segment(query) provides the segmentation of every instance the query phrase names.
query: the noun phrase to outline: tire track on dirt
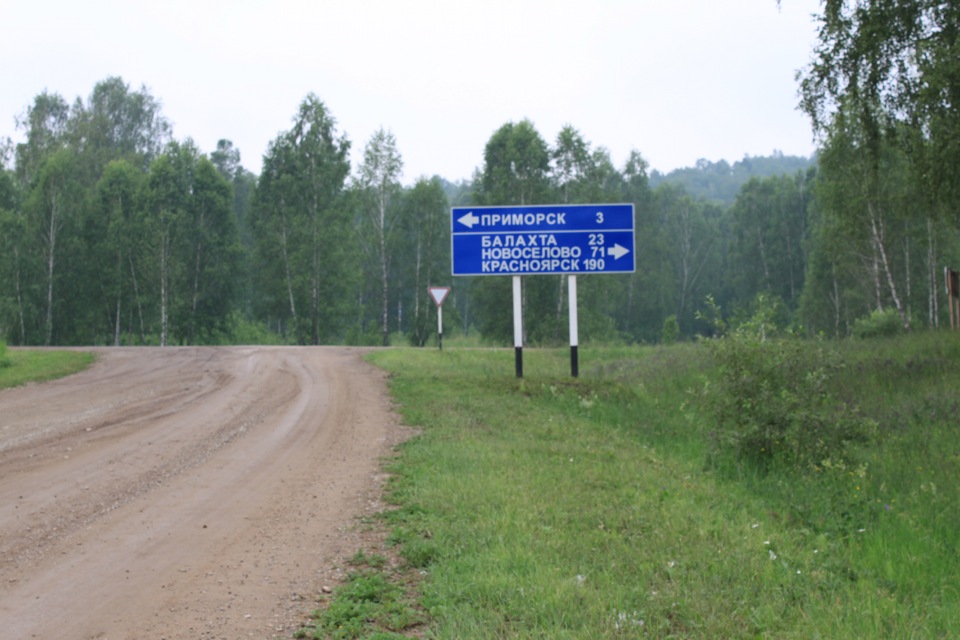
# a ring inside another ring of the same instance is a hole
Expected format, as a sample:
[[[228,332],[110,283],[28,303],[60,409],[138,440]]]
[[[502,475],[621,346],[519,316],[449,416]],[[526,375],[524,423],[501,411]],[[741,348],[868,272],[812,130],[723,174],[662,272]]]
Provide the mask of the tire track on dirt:
[[[60,637],[56,629],[70,628],[83,638],[167,638],[268,637],[267,632],[286,638],[303,614],[297,599],[310,592],[333,558],[349,551],[351,518],[377,500],[378,461],[401,436],[385,393],[384,375],[360,360],[357,350],[326,348],[188,348],[180,349],[104,349],[92,369],[65,380],[0,393],[0,638]]]

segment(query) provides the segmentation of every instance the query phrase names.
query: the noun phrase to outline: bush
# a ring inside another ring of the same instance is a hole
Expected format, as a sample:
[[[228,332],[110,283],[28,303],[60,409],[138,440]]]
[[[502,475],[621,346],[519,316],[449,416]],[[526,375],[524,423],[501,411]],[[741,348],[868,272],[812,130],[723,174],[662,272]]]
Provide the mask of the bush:
[[[855,320],[852,331],[853,335],[858,338],[892,337],[905,331],[901,317],[898,311],[894,309],[888,309],[883,311],[875,310],[869,316]]]
[[[679,337],[680,329],[676,315],[670,315],[664,319],[661,337],[663,345],[671,345],[676,343]]]
[[[714,462],[733,461],[738,465],[748,464],[765,472],[776,467],[806,472],[823,470],[824,466],[852,464],[855,453],[854,445],[867,441],[873,429],[871,421],[864,419],[857,410],[836,401],[831,392],[834,380],[842,365],[837,354],[798,340],[763,340],[756,333],[737,331],[723,338],[709,340],[709,348],[718,365],[718,377],[715,385],[707,387],[706,400],[716,419],[717,427],[711,446]]]
[[[12,365],[12,361],[10,359],[7,354],[7,346],[5,342],[0,339],[0,368],[8,367]]]

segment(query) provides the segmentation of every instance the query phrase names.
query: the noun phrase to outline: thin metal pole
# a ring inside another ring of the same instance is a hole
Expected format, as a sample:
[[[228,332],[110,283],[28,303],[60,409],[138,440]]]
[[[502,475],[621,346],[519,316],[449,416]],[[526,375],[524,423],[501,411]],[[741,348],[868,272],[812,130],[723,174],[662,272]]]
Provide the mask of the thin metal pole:
[[[577,378],[579,373],[578,352],[578,318],[577,295],[577,279],[576,275],[568,275],[569,322],[570,344],[571,370],[571,376]]]
[[[523,345],[522,316],[522,299],[521,276],[513,275],[513,305],[514,327],[515,365],[517,378],[523,378],[523,368],[522,349]]]
[[[442,351],[442,306],[437,306],[438,316],[438,350]]]

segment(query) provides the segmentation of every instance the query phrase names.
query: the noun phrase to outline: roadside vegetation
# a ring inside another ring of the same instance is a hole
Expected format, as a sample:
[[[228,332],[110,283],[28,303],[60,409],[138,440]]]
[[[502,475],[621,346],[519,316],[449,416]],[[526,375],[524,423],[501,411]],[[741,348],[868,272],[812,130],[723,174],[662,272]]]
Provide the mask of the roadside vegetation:
[[[390,508],[381,516],[395,562],[385,563],[380,576],[406,592],[406,618],[365,613],[362,628],[328,624],[329,612],[372,600],[343,587],[317,614],[316,626],[301,630],[300,637],[575,638],[593,637],[708,638],[927,638],[960,636],[960,597],[955,578],[960,572],[960,490],[960,447],[956,435],[960,374],[960,336],[943,331],[839,342],[801,341],[780,335],[758,315],[720,338],[664,347],[588,347],[581,349],[581,377],[570,379],[566,349],[526,351],[525,378],[515,379],[510,351],[464,349],[378,351],[369,358],[391,373],[391,388],[406,422],[423,430],[391,465]],[[377,568],[362,566],[357,579],[370,582]]]
[[[91,364],[94,359],[93,354],[73,351],[21,350],[8,350],[4,342],[0,341],[0,389],[15,387],[31,382],[40,382],[63,377],[82,370]]]

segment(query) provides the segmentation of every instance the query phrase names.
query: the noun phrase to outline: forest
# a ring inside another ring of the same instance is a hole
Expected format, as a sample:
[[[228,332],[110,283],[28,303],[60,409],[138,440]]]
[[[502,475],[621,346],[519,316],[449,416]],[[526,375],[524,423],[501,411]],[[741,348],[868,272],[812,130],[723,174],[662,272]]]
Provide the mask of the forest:
[[[578,280],[581,340],[649,344],[710,334],[719,314],[733,324],[765,308],[777,325],[797,335],[836,337],[937,327],[949,323],[943,270],[960,264],[960,62],[958,3],[909,0],[887,3],[826,0],[811,64],[797,74],[800,108],[808,115],[819,146],[815,158],[769,157],[710,162],[665,174],[652,172],[639,149],[618,167],[600,141],[586,140],[572,123],[548,142],[530,120],[505,123],[490,135],[472,179],[454,184],[434,175],[401,185],[403,155],[390,129],[380,129],[359,149],[321,98],[311,93],[291,109],[289,127],[270,142],[258,176],[243,167],[239,150],[226,138],[212,150],[200,150],[190,138],[175,139],[157,97],[110,76],[72,102],[49,90],[34,97],[15,124],[22,142],[0,138],[0,338],[13,345],[180,345],[270,342],[296,344],[429,344],[436,331],[436,309],[426,293],[429,285],[452,285],[444,316],[446,331],[507,345],[512,335],[510,278],[455,278],[450,275],[450,206],[622,202],[635,204],[637,267],[633,274],[583,276]],[[565,276],[524,277],[525,342],[533,346],[563,344],[568,331]]]

